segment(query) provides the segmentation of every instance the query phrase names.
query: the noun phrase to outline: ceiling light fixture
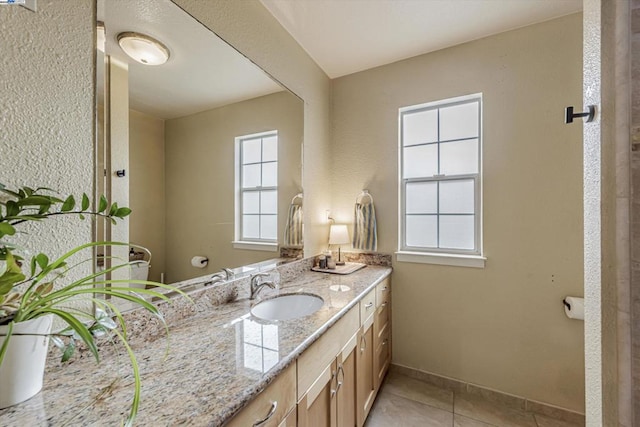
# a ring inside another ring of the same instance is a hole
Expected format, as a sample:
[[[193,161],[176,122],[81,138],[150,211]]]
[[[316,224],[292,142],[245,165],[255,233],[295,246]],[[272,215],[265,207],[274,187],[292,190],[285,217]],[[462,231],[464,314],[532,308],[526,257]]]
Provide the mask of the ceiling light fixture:
[[[160,42],[146,35],[134,32],[124,32],[117,35],[117,39],[120,46],[126,54],[136,61],[146,65],[163,65],[168,59],[170,54],[168,48]]]

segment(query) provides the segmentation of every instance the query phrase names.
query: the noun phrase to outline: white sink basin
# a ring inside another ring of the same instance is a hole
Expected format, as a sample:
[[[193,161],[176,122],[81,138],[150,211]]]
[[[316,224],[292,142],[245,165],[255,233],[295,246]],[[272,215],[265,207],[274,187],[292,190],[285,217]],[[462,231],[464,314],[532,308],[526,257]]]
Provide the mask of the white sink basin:
[[[288,320],[303,317],[311,314],[323,307],[324,301],[321,297],[311,294],[286,294],[262,301],[254,306],[251,310],[251,314],[259,318],[266,320]]]

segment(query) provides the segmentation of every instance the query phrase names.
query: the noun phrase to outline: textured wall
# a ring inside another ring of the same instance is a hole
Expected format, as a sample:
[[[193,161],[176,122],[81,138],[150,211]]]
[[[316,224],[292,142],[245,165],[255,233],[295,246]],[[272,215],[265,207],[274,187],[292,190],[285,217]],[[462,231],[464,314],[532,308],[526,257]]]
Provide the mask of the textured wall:
[[[303,184],[305,195],[304,223],[305,227],[305,254],[310,257],[326,247],[328,233],[325,212],[330,206],[330,187],[329,182],[331,167],[329,160],[329,119],[330,115],[329,106],[330,83],[327,76],[267,10],[256,0],[231,1],[219,0],[204,1],[194,0],[173,0],[180,6],[288,88],[302,98],[305,104],[303,171]]]
[[[335,79],[332,92],[333,161],[333,213],[338,222],[350,223],[354,201],[361,189],[368,188],[376,201],[380,252],[395,252],[398,239],[398,108],[482,91],[484,104],[483,177],[484,246],[487,262],[483,269],[394,262],[394,363],[443,375],[578,411],[584,410],[583,323],[565,318],[561,299],[566,295],[582,295],[582,163],[581,126],[564,126],[562,119],[563,107],[581,99],[581,15],[572,15]]]
[[[618,213],[618,192],[619,188],[616,158],[617,139],[616,116],[616,32],[620,23],[616,22],[616,9],[618,5],[628,7],[628,2],[621,2],[602,0],[584,0],[584,62],[583,105],[597,105],[599,113],[595,121],[584,125],[584,254],[585,322],[586,420],[588,426],[618,426],[618,411],[617,316],[618,254],[618,242],[629,230],[620,229]],[[624,131],[628,139],[628,128]]]
[[[94,80],[94,2],[90,0],[57,0],[53,1],[39,1],[37,13],[15,6],[0,6],[0,131],[0,182],[12,185],[47,186],[58,190],[63,194],[73,193],[79,195],[83,192],[91,194],[93,190]],[[29,236],[20,236],[20,241],[32,250],[40,250],[56,256],[77,245],[90,241],[92,237],[91,221],[81,221],[76,218],[57,219],[32,227]],[[84,272],[89,272],[92,266],[86,265]]]

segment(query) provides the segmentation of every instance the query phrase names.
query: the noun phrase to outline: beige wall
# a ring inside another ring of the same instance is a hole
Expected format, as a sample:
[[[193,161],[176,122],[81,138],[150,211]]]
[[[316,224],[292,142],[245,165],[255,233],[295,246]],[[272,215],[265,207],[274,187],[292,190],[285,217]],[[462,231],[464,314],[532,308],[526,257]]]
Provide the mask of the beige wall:
[[[565,318],[562,302],[564,295],[582,295],[582,160],[581,127],[563,125],[563,107],[581,102],[582,15],[572,15],[340,78],[333,81],[332,106],[333,142],[333,214],[339,222],[351,222],[353,203],[360,190],[368,188],[375,199],[378,218],[379,252],[392,252],[397,249],[398,209],[398,107],[482,92],[484,109],[483,174],[485,269],[394,262],[394,362],[571,409],[584,411],[583,322]]]
[[[233,1],[223,0],[202,1],[198,0],[173,0],[180,6],[288,88],[304,100],[304,140],[303,183],[305,194],[304,220],[305,228],[305,255],[310,256],[316,254],[326,246],[328,228],[324,212],[330,208],[330,200],[331,192],[328,184],[331,173],[329,158],[330,141],[329,128],[330,113],[329,108],[330,81],[327,76],[258,0]]]
[[[129,206],[132,210],[129,220],[130,239],[132,243],[144,246],[152,252],[152,259],[149,280],[160,281],[160,274],[165,271],[165,147],[164,120],[135,111],[130,109],[129,124]]]
[[[166,121],[166,190],[167,206],[166,229],[167,281],[172,282],[218,271],[224,267],[235,267],[276,257],[279,253],[250,250],[233,249],[235,215],[235,173],[234,162],[236,137],[278,129],[278,240],[282,242],[288,208],[292,198],[302,189],[301,150],[303,135],[303,106],[301,100],[287,92],[283,92],[261,97],[196,114]],[[205,269],[197,269],[191,266],[189,260],[196,255],[206,255],[210,261]]]

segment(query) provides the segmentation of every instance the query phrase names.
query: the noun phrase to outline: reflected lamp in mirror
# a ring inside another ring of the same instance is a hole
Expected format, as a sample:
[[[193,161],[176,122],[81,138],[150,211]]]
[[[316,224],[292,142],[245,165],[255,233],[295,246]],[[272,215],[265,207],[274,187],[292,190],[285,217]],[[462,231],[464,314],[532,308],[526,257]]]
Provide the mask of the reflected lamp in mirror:
[[[124,32],[117,35],[118,43],[124,52],[131,58],[140,63],[147,65],[162,65],[168,60],[170,55],[167,47],[159,41],[141,33],[131,32]]]
[[[341,246],[339,245],[350,243],[349,233],[346,225],[331,225],[330,229],[329,240],[329,245],[338,245],[338,261],[335,263],[338,265],[343,265],[346,263],[341,260]]]

